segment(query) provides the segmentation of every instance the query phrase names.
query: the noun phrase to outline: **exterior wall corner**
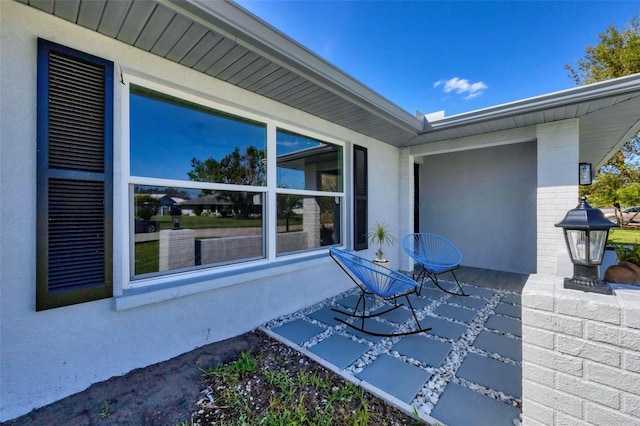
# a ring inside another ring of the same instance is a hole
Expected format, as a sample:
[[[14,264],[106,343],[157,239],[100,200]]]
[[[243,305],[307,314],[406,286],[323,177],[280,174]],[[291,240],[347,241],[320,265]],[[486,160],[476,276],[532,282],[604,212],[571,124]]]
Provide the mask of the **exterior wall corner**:
[[[571,273],[572,267],[565,247],[562,230],[554,226],[563,218],[567,211],[575,207],[578,201],[579,128],[579,121],[576,119],[537,125],[537,259],[537,273],[542,274],[549,274],[563,276]]]

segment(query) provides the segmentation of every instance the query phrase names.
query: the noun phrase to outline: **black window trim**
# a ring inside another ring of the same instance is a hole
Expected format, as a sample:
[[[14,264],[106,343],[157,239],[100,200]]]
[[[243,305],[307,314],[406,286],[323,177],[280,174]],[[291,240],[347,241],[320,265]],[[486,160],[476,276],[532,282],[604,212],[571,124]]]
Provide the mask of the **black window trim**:
[[[368,240],[367,236],[368,224],[368,155],[367,148],[353,144],[353,228],[354,232],[353,239],[354,250],[364,250],[368,248]],[[358,151],[362,153],[362,162],[358,161],[359,156],[357,153]],[[358,194],[358,189],[361,185],[363,189],[362,193]],[[364,182],[359,181],[359,176],[363,176]],[[364,230],[364,234],[358,232],[359,229]],[[362,169],[362,174],[358,172]]]

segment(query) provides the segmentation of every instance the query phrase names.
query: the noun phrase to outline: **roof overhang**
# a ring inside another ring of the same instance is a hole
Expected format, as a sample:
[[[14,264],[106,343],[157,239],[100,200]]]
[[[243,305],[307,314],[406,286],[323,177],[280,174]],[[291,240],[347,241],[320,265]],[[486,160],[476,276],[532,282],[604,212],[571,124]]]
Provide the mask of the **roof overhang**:
[[[216,78],[392,145],[401,145],[422,130],[423,121],[410,114],[238,5],[230,1],[182,0],[67,0],[63,2],[52,0],[16,0],[43,11]]]
[[[328,164],[333,168],[337,168],[338,149],[335,145],[322,144],[320,145],[303,149],[285,154],[278,155],[277,160],[278,167],[285,167],[291,169],[304,170],[310,165]]]
[[[68,0],[63,2],[52,0],[15,0],[71,22],[239,87],[395,146],[405,147],[457,139],[568,119],[580,119],[580,160],[600,165],[640,128],[640,74],[575,88],[430,121],[423,117],[415,117],[238,5],[230,1],[184,0]]]
[[[425,122],[425,127],[419,135],[403,146],[412,146],[476,136],[569,119],[580,119],[580,161],[590,162],[599,167],[640,129],[640,73],[628,76],[574,88],[456,115]]]

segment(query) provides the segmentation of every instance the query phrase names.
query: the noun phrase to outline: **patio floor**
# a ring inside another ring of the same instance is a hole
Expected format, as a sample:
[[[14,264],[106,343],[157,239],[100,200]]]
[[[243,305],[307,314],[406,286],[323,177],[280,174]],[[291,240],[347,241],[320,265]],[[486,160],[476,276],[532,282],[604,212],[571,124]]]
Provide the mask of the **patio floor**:
[[[436,288],[431,281],[426,281],[420,296],[411,295],[411,302],[423,327],[432,327],[431,332],[399,337],[377,337],[361,333],[335,320],[336,316],[345,318],[330,308],[352,310],[360,294],[356,288],[294,313],[270,321],[262,327],[265,332],[304,353],[347,379],[356,383],[408,413],[416,412],[429,423],[440,422],[451,426],[481,424],[514,426],[513,420],[519,417],[522,391],[521,301],[520,296],[527,275],[463,267],[456,273],[469,297],[449,295]],[[415,321],[406,306],[369,321],[370,329],[385,333],[410,329],[415,326]],[[383,301],[367,300],[367,307],[374,311],[387,306]]]

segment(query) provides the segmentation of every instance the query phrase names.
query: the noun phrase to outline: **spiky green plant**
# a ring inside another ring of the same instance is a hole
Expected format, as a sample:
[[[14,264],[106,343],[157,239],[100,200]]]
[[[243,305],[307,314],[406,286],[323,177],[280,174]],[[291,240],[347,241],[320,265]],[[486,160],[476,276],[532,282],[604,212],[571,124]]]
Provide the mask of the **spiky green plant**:
[[[375,253],[377,260],[383,260],[384,253],[382,248],[383,244],[387,244],[391,246],[396,242],[396,237],[390,233],[387,223],[381,223],[377,222],[374,226],[370,228],[367,235],[370,243],[373,244],[378,245],[378,249]]]

